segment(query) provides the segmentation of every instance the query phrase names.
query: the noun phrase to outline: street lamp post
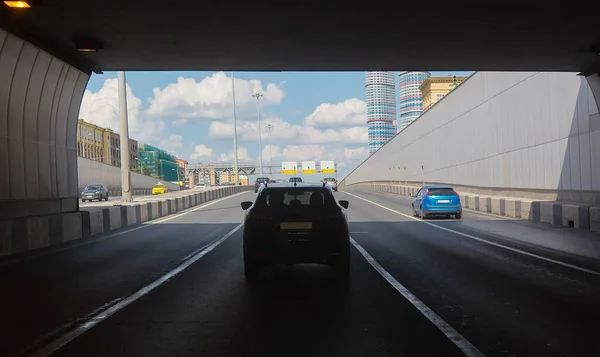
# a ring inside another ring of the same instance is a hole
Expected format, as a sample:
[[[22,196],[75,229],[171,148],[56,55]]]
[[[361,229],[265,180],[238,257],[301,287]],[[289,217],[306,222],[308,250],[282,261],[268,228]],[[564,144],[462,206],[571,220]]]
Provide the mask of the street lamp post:
[[[268,129],[269,133],[269,144],[270,168],[270,176],[272,176],[272,154],[271,135],[271,130],[275,127],[271,124],[269,124],[265,127]]]
[[[129,143],[128,120],[127,106],[126,89],[126,78],[124,70],[118,73],[118,90],[119,100],[120,122],[120,148],[121,153],[120,157],[121,161],[121,174],[122,196],[122,202],[132,202],[131,181],[131,176],[129,158]]]
[[[235,181],[236,185],[239,184],[238,165],[238,161],[237,138],[237,130],[236,115],[235,92],[234,76],[234,72],[231,73],[232,79],[232,102],[233,108],[232,112],[233,120],[233,136],[234,144],[233,142],[234,148],[234,165]]]
[[[261,128],[260,103],[260,99],[263,95],[264,94],[258,92],[252,95],[257,99],[257,111],[258,123],[259,145],[259,158],[260,172],[262,178],[263,174],[262,151],[262,143]]]

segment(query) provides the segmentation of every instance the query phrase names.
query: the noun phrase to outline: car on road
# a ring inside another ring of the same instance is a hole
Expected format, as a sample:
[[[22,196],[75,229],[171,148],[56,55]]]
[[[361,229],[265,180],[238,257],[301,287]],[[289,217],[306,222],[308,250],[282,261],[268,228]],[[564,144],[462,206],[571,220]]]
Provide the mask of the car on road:
[[[161,183],[157,183],[159,184],[154,185],[151,192],[152,195],[163,194],[167,193],[168,191],[168,189],[165,184]]]
[[[81,193],[81,198],[82,202],[90,201],[95,200],[101,201],[103,200],[108,201],[109,197],[108,189],[105,185],[101,184],[88,184]]]
[[[331,187],[333,191],[337,192],[338,188],[338,183],[336,179],[334,178],[324,178],[323,181],[324,182],[329,186]]]
[[[254,202],[246,201],[241,203],[242,209],[246,211],[244,223],[243,240],[243,251],[246,280],[250,281],[256,278],[261,268],[274,264],[283,264],[288,265],[313,263],[330,265],[340,279],[347,280],[349,273],[350,247],[350,238],[346,210],[350,202],[343,200],[337,202],[330,188],[323,184],[286,183],[284,184],[268,184],[260,189]]]
[[[267,183],[269,182],[269,178],[267,177],[258,177],[255,182],[254,185],[254,192],[257,193],[259,188],[261,184]]]
[[[290,184],[291,183],[297,182],[295,183],[303,182],[302,178],[298,177],[291,177],[289,180]]]
[[[460,197],[452,186],[442,185],[425,185],[414,195],[414,199],[412,203],[412,208],[414,216],[419,216],[423,219],[435,216],[453,216],[457,219],[462,219],[462,207]]]

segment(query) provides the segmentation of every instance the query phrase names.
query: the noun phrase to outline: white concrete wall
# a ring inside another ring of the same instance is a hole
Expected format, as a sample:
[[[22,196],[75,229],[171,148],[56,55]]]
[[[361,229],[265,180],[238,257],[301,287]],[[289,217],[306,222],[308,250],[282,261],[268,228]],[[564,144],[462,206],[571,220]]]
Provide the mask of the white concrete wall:
[[[82,96],[90,75],[73,67],[19,38],[0,29],[0,218],[73,211],[77,210],[77,196],[76,123]]]
[[[78,156],[77,158],[79,175],[78,178],[78,184],[79,190],[83,189],[87,184],[100,183],[113,190],[121,190],[121,168],[105,164],[95,161],[83,158]],[[131,175],[131,184],[133,189],[151,189],[159,180],[152,177],[132,172]],[[167,185],[168,189],[172,191],[179,190],[179,186],[168,182],[160,181]]]
[[[435,182],[494,188],[504,188],[600,191],[600,117],[595,99],[585,78],[572,73],[508,72],[478,72],[471,77],[388,143],[345,178],[345,184],[382,180],[401,180]],[[389,167],[406,167],[406,177],[403,170],[392,172]]]

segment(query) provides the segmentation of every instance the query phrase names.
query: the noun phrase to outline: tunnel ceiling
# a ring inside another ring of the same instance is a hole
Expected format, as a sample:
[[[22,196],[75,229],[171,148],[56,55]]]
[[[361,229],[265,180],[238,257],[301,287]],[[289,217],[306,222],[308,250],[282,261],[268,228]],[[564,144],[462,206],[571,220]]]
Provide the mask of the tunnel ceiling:
[[[508,70],[597,71],[600,30],[597,19],[599,5],[576,5],[574,1],[553,10],[548,3],[530,0],[496,3],[455,1],[451,2],[392,2],[386,3],[350,2],[299,1],[295,4],[283,1],[237,2],[194,0],[154,1],[113,0],[99,1],[65,0],[31,0],[31,9],[12,9],[0,4],[0,26],[76,66],[87,71],[130,70],[416,70]],[[103,47],[98,51],[83,53],[76,50],[76,41],[83,41]]]

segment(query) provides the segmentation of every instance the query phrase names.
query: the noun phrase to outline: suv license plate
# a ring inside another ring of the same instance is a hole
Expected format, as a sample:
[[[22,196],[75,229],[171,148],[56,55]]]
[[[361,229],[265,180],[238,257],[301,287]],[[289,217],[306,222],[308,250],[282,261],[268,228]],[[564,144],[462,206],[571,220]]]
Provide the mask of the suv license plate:
[[[280,229],[285,230],[305,230],[312,229],[312,222],[281,222],[280,225]]]

